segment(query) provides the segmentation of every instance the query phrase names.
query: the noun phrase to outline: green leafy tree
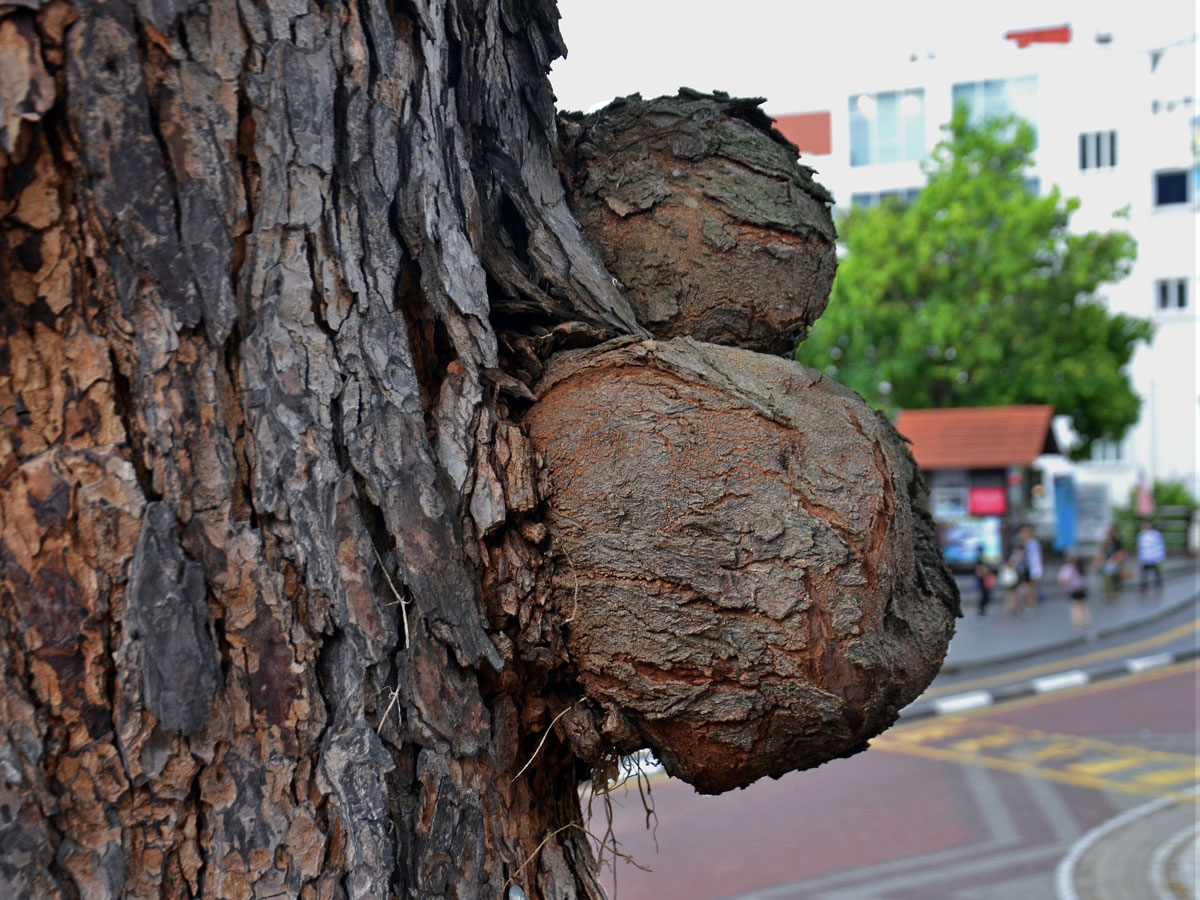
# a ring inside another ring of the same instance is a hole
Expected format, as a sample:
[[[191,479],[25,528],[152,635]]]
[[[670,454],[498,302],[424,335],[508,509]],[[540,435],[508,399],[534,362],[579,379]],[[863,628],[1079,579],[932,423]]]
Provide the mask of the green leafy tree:
[[[1128,274],[1137,250],[1133,238],[1122,232],[1071,234],[1067,223],[1079,200],[1063,198],[1057,186],[1039,198],[1026,185],[1035,140],[1032,126],[1017,119],[993,120],[977,127],[970,124],[965,107],[959,106],[926,167],[928,184],[913,201],[852,210],[839,225],[845,247],[828,309],[796,353],[799,361],[823,370],[883,409],[1045,403],[1070,416],[1081,443],[1073,452],[1085,456],[1096,439],[1118,440],[1138,418],[1139,402],[1123,371],[1139,341],[1150,339],[1152,327],[1143,320],[1108,312],[1096,291]]]

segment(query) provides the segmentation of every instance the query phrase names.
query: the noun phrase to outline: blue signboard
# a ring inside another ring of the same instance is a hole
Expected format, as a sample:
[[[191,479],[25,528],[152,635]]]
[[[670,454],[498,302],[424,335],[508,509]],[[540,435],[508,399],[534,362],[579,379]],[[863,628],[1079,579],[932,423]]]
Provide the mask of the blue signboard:
[[[1074,477],[1068,474],[1054,475],[1055,533],[1053,547],[1059,553],[1075,547],[1077,539],[1078,502]]]

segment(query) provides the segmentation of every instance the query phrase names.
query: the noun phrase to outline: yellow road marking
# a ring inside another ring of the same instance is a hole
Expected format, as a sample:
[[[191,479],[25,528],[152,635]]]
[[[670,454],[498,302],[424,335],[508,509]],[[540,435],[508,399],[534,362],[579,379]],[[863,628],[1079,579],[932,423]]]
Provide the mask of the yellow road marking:
[[[1103,760],[1085,763],[1076,763],[1067,767],[1068,771],[1093,776],[1102,776],[1136,767],[1140,764],[1140,760],[1133,758]]]
[[[1121,793],[1150,796],[1168,796],[1178,799],[1192,799],[1197,795],[1161,789],[1153,785],[1100,778],[1062,770],[1043,768],[1022,761],[999,757],[983,757],[965,758],[960,754],[948,750],[912,745],[873,743],[871,747],[915,757],[961,764],[968,763],[1016,774],[1029,774],[1049,780],[1074,786]]]
[[[1028,754],[1026,758],[1032,763],[1043,763],[1078,757],[1087,750],[1086,746],[1080,742],[1072,741],[1068,736],[1061,736],[1052,744]]]
[[[891,739],[899,739],[915,742],[921,742],[933,740],[953,735],[962,731],[967,720],[961,715],[949,715],[926,720],[917,724],[894,726],[884,733],[884,737]]]
[[[1184,797],[1178,790],[1200,781],[1197,756],[1126,745],[1080,735],[1050,733],[1034,729],[1024,729],[989,717],[1010,710],[1116,688],[1133,682],[1148,682],[1196,670],[1197,662],[1191,661],[1113,681],[1109,681],[900,726],[871,741],[872,749],[964,765],[975,765],[1044,779],[1080,787],[1138,795]]]
[[[1182,768],[1149,773],[1138,776],[1134,780],[1138,783],[1153,787],[1165,787],[1169,785],[1179,785],[1195,783],[1200,775],[1200,770],[1194,760],[1190,766]]]
[[[954,683],[927,690],[920,699],[932,699],[947,695],[1030,679],[1051,672],[1077,668],[1122,656],[1132,655],[1155,648],[1178,638],[1200,631],[1200,618],[1180,625],[1158,635],[1118,647],[1096,651],[1076,657],[1040,664],[1009,672]]]
[[[997,749],[1011,745],[1021,738],[1017,733],[999,733],[997,734],[957,741],[950,745],[950,749],[962,753],[978,753],[984,750]]]

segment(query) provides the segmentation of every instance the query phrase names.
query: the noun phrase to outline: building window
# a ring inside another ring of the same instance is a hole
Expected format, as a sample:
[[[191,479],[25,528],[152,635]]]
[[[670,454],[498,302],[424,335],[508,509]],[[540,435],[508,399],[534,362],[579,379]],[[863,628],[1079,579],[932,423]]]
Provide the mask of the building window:
[[[852,166],[920,160],[925,153],[924,89],[852,95],[849,99],[850,143],[850,158]]]
[[[1016,78],[963,82],[952,85],[952,98],[955,106],[962,102],[967,106],[971,124],[978,125],[989,119],[1017,116],[1032,123],[1036,123],[1036,75]]]
[[[1114,167],[1117,163],[1117,132],[1113,130],[1105,131],[1084,133],[1079,135],[1079,165],[1081,170],[1099,168]]]
[[[1106,440],[1097,440],[1092,447],[1092,460],[1098,462],[1117,462],[1123,460],[1123,450],[1121,442]]]
[[[1176,279],[1160,279],[1156,281],[1156,305],[1158,311],[1182,310],[1188,308],[1188,288],[1189,282],[1187,278],[1180,278]]]
[[[1155,205],[1160,206],[1187,203],[1189,199],[1188,192],[1188,170],[1163,170],[1155,173]]]
[[[967,514],[968,490],[966,486],[939,486],[931,489],[930,496],[930,506],[934,519],[940,521],[959,518]]]
[[[894,201],[900,204],[907,204],[915,200],[921,189],[915,188],[889,190],[874,192],[857,192],[851,194],[851,207],[871,207],[876,206],[886,201]]]

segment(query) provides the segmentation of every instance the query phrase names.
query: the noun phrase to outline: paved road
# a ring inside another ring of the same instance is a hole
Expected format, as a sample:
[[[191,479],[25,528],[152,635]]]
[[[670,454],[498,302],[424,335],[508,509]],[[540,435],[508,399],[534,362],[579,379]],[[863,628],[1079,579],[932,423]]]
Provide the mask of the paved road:
[[[1186,877],[1190,845],[1176,824],[1194,814],[1194,802],[1179,800],[1197,782],[1196,666],[1192,663],[955,715],[944,715],[900,725],[875,740],[867,753],[720,797],[701,797],[679,781],[656,780],[652,796],[657,815],[657,853],[636,791],[617,798],[613,826],[622,850],[655,870],[648,874],[618,861],[615,900],[735,898],[745,900],[1053,900],[1059,895],[1054,882],[1060,863],[1076,848],[1072,880],[1095,878],[1105,836],[1095,832],[1118,817],[1156,802],[1176,811],[1151,834],[1141,826],[1142,845],[1120,868],[1131,878],[1126,894],[1095,894],[1082,882],[1078,900],[1106,900],[1111,896],[1153,898],[1145,889],[1151,871]]]

